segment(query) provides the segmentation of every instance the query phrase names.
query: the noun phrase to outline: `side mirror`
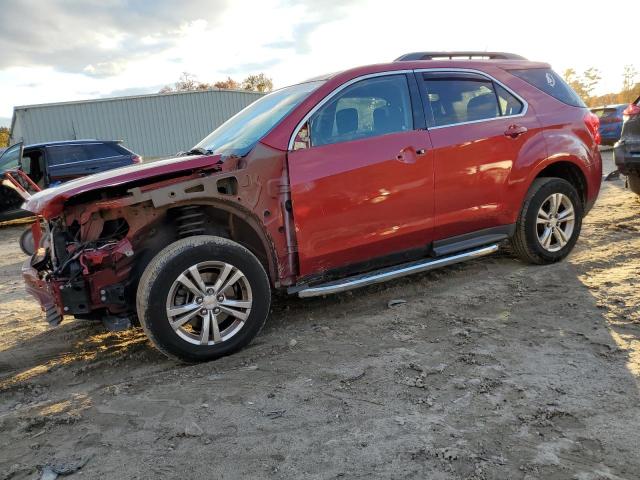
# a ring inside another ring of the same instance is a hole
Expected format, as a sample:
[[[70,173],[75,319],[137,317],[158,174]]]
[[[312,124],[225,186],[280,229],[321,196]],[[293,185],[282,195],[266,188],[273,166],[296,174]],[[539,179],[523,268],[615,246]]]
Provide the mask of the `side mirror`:
[[[23,171],[28,174],[32,173],[31,172],[31,158],[29,157],[22,157],[20,165],[22,171]]]

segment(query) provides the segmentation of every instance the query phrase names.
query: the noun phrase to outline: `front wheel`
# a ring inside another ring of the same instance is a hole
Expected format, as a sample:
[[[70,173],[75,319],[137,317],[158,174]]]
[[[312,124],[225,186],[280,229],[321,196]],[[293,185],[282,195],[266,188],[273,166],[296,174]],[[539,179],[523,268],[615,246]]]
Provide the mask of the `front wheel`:
[[[269,312],[271,297],[269,280],[261,263],[249,250],[237,243],[224,238],[209,236],[193,236],[178,241],[163,249],[149,264],[142,275],[138,288],[136,301],[139,320],[147,335],[158,349],[166,355],[188,362],[208,361],[234,352],[247,345],[263,326]]]
[[[19,241],[19,245],[22,251],[25,255],[30,256],[34,255],[36,249],[33,234],[30,226],[21,234]]]
[[[516,227],[516,232],[511,242],[516,255],[524,261],[535,264],[550,264],[561,260],[569,254],[575,245],[580,233],[582,223],[583,209],[582,203],[576,190],[569,182],[559,178],[539,178],[534,181],[525,199]]]

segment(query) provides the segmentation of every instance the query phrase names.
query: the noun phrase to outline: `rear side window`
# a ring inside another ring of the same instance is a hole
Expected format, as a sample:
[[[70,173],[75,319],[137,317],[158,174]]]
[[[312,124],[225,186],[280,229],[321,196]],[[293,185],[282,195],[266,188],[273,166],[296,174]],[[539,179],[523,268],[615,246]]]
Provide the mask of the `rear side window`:
[[[500,85],[494,84],[502,116],[506,116],[515,115],[522,113],[524,107],[523,103],[512,94]]]
[[[432,72],[423,74],[426,96],[434,118],[433,122],[435,126],[444,126],[489,119],[520,114],[524,107],[523,103],[507,90],[486,77],[474,74],[441,72]]]
[[[79,162],[86,160],[86,154],[82,145],[76,144],[70,144],[68,145],[53,145],[48,147],[48,161],[49,165],[61,165]]]
[[[560,101],[568,105],[578,107],[586,107],[583,101],[561,77],[551,69],[543,68],[533,68],[535,69],[511,70],[509,72]]]
[[[59,165],[68,164],[90,160],[113,157],[127,154],[123,149],[116,144],[93,143],[91,144],[83,144],[53,145],[48,148],[50,165]]]

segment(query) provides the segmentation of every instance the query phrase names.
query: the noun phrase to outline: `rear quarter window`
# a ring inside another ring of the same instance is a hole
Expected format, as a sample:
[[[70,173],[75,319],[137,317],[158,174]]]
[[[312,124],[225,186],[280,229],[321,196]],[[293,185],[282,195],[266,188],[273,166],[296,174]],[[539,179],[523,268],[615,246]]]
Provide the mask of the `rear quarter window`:
[[[509,70],[510,73],[518,77],[542,91],[562,102],[568,105],[578,107],[586,107],[583,101],[573,90],[557,73],[550,69],[544,68],[535,68],[533,69]]]
[[[88,144],[84,145],[87,159],[96,159],[112,157],[117,156],[126,155],[129,153],[124,151],[116,144],[112,144],[109,143],[105,144]]]

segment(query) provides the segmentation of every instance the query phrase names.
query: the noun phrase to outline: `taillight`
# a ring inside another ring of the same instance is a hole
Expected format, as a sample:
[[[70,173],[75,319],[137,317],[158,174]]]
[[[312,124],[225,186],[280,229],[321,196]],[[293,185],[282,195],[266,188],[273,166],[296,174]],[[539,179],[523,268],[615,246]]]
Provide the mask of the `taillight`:
[[[630,118],[636,115],[640,115],[640,106],[634,103],[632,103],[628,105],[628,107],[623,111],[623,115],[624,121],[626,121]]]
[[[133,155],[132,158],[132,162],[135,164],[139,164],[143,162],[143,160],[141,156],[137,155]]]
[[[597,145],[601,145],[601,136],[599,131],[600,121],[598,117],[591,112],[589,112],[585,115],[584,120],[585,124],[592,135],[593,138]]]

